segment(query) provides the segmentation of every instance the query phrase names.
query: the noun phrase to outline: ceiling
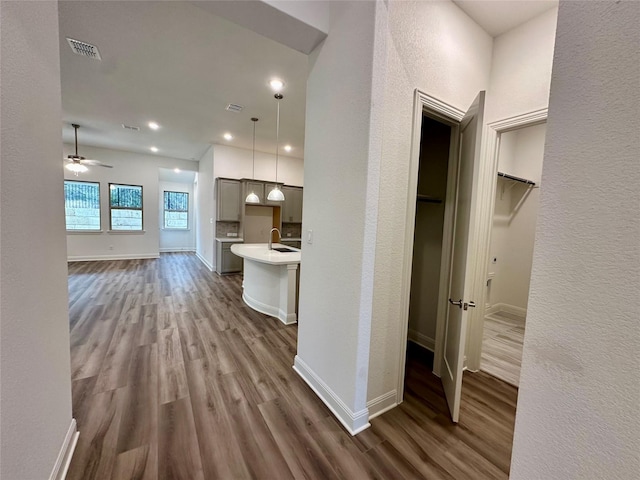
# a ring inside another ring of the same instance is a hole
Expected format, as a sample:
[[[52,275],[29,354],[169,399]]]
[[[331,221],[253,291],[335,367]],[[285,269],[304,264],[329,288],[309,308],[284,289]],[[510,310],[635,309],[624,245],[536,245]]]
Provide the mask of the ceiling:
[[[308,56],[282,45],[215,15],[191,2],[163,2],[61,1],[59,5],[63,124],[63,140],[73,143],[73,122],[81,125],[78,134],[80,144],[151,154],[150,146],[158,147],[157,155],[198,160],[211,143],[219,143],[252,149],[253,124],[249,118],[256,116],[256,150],[276,153],[276,101],[268,84],[270,78],[279,77],[285,81],[281,106],[280,146],[290,144],[293,148],[290,156],[303,157],[304,129]],[[74,54],[65,37],[97,45],[102,61]],[[224,109],[231,102],[246,107],[239,114]],[[156,121],[162,128],[153,132],[147,125],[149,121]],[[139,132],[123,129],[122,124],[141,127]],[[235,136],[232,141],[223,140],[225,131]]]
[[[518,26],[550,9],[558,6],[558,0],[453,0],[461,9],[488,33],[493,37],[498,36]]]
[[[307,55],[215,15],[218,10],[206,2],[125,1],[59,1],[59,12],[63,121],[63,140],[68,143],[73,143],[73,122],[81,126],[78,135],[80,155],[84,145],[151,154],[150,147],[158,147],[157,155],[191,160],[200,158],[210,144],[225,144],[248,149],[252,149],[253,116],[260,118],[256,126],[256,150],[276,153],[276,101],[268,84],[270,78],[279,77],[286,82],[281,103],[280,153],[285,143],[294,147],[289,156],[302,158],[304,149],[306,82],[309,67]],[[457,5],[494,37],[557,5],[558,0],[454,0]],[[66,41],[67,37],[96,45],[100,51],[101,61],[74,54]],[[239,114],[224,109],[230,102],[246,107]],[[162,127],[156,132],[147,127],[151,120]],[[139,132],[123,129],[122,124],[140,127]],[[229,142],[222,137],[228,131],[235,137]]]

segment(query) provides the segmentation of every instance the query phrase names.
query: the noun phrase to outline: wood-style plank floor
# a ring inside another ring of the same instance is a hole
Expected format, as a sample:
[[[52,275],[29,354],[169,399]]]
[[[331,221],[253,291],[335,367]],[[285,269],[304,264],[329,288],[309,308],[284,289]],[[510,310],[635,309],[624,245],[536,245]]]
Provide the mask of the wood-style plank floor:
[[[504,312],[499,312],[484,316],[483,342],[481,360],[481,370],[515,386],[519,386],[520,373],[524,338],[525,322],[524,317]]]
[[[241,276],[220,277],[208,271],[193,254],[163,254],[160,259],[71,263],[69,269],[73,411],[81,435],[67,476],[69,480],[116,479],[266,479],[504,479],[508,478],[517,389],[482,373],[465,375],[460,424],[452,425],[438,380],[420,354],[409,354],[405,400],[400,406],[371,421],[373,427],[352,438],[293,370],[297,329],[247,308],[241,300]]]

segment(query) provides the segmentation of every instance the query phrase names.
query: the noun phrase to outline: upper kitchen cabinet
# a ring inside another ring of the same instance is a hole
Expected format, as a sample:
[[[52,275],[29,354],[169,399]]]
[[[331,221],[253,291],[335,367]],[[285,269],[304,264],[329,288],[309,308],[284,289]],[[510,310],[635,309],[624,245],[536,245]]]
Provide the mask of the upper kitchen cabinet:
[[[264,182],[259,181],[247,180],[242,180],[243,187],[243,191],[242,198],[244,198],[246,204],[246,197],[252,192],[256,194],[260,200],[260,204],[265,204],[266,199],[266,195],[265,188]]]
[[[241,215],[241,182],[237,180],[222,178],[216,178],[217,204],[217,221],[225,221],[236,222],[240,221]]]
[[[302,211],[303,189],[299,187],[283,186],[282,191],[285,197],[282,208],[283,209],[282,218],[282,223],[302,223]]]
[[[276,184],[277,183],[265,183],[264,185],[264,189],[265,197],[263,201],[264,206],[265,205],[272,206],[277,206],[282,207],[283,202],[279,201],[271,201],[266,198],[268,196],[269,192],[275,188]],[[283,184],[279,183],[277,184],[278,188],[283,189]],[[283,190],[284,195],[286,200],[286,194]]]

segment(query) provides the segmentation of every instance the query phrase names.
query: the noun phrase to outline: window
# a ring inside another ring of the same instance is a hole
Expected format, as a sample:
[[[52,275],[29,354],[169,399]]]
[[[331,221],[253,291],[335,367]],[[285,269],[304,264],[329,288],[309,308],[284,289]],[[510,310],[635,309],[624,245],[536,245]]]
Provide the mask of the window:
[[[189,194],[185,192],[164,191],[164,229],[188,229],[188,216]]]
[[[134,231],[142,231],[143,227],[143,201],[142,186],[114,184],[110,184],[110,210],[111,230]]]
[[[99,183],[78,181],[70,181],[64,180],[65,210],[66,230],[85,230],[100,231],[101,227],[100,214],[100,187]]]

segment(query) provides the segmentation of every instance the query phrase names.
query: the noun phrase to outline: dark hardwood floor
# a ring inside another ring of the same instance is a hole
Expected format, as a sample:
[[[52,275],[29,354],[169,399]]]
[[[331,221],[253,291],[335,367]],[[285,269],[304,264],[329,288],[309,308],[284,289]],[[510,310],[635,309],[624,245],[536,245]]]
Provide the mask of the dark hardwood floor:
[[[371,421],[373,427],[352,438],[293,370],[297,329],[247,308],[241,300],[241,276],[220,277],[208,271],[193,254],[163,254],[159,260],[144,260],[70,263],[69,278],[73,411],[81,435],[67,476],[69,480],[116,479],[349,479],[499,479],[508,477],[517,389],[482,373],[465,374],[460,424],[451,424],[439,380],[431,374],[428,362],[420,355],[409,355],[405,400],[400,406]]]

